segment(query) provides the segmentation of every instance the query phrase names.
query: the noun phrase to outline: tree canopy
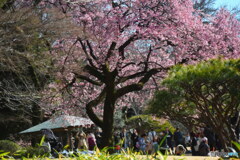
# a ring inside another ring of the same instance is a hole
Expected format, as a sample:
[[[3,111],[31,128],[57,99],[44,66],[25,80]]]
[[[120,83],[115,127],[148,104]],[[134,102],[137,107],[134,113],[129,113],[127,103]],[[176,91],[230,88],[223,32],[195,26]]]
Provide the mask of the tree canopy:
[[[60,16],[59,12],[57,18],[55,12],[49,10],[44,12],[45,14],[50,13],[52,14],[46,19],[42,19],[43,9],[41,13],[39,10],[29,7],[11,9],[4,7],[9,1],[1,1],[0,8],[0,88],[0,107],[1,115],[0,117],[1,121],[0,126],[4,131],[0,138],[7,138],[11,134],[17,133],[24,128],[28,128],[29,126],[37,124],[41,121],[42,117],[40,102],[42,98],[42,91],[48,82],[53,78],[52,73],[54,72],[54,68],[52,64],[52,56],[46,52],[51,52],[51,44],[53,39],[60,38],[63,33],[64,35],[64,27],[63,18],[66,22],[66,19]],[[58,26],[61,22],[61,28]]]
[[[162,83],[168,88],[166,90],[157,92],[154,98],[150,104],[150,110],[156,113],[157,110],[165,112],[169,117],[174,119],[176,115],[180,116],[185,114],[186,117],[182,116],[182,121],[186,118],[191,120],[193,115],[196,121],[210,126],[218,135],[224,145],[230,145],[232,140],[237,140],[237,131],[239,127],[240,117],[239,113],[240,105],[240,60],[230,60],[216,59],[208,61],[202,62],[195,65],[177,65],[170,70],[169,75]],[[165,103],[159,98],[163,98],[163,92],[168,93],[164,96],[170,95],[170,98],[166,99]],[[169,107],[175,107],[169,110],[163,107]],[[183,102],[187,102],[187,104],[182,104]],[[191,109],[197,109],[195,111]],[[177,93],[179,94],[172,94]]]

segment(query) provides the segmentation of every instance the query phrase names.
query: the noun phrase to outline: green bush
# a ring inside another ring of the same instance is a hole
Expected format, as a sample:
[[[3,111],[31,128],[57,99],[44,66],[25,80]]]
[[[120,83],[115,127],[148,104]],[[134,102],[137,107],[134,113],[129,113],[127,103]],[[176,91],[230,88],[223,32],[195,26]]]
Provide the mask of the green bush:
[[[168,129],[172,132],[176,131],[175,130],[175,129],[172,125],[168,120],[159,118],[149,115],[136,115],[138,116],[134,116],[127,120],[127,125],[132,128],[140,128],[145,131],[145,132],[150,130],[152,127],[156,132],[160,132],[165,131],[166,128],[170,128]]]
[[[0,140],[0,150],[1,150],[5,152],[10,152],[9,155],[12,155],[17,151],[21,149],[21,147],[17,144],[11,141],[7,140]]]
[[[33,147],[30,146],[25,148],[19,153],[21,156],[21,157],[25,157],[29,158],[36,157],[45,157],[49,156],[49,154],[44,147],[41,146]]]

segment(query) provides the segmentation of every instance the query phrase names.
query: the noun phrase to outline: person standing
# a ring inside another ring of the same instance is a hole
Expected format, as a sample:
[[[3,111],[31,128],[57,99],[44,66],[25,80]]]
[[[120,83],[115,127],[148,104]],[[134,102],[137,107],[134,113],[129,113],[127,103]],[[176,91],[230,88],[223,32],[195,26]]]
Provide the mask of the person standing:
[[[202,140],[199,146],[199,155],[202,156],[208,156],[209,151],[210,153],[210,148],[208,144],[208,140],[205,136],[203,139],[202,137]]]
[[[98,127],[96,132],[95,133],[96,143],[97,147],[101,147],[102,136],[102,132],[101,128]]]
[[[176,131],[174,133],[174,138],[175,146],[178,146],[179,144],[183,145],[183,137],[181,132],[178,127],[177,129],[176,127]]]
[[[154,139],[156,135],[156,133],[152,127],[151,129],[148,133],[148,137],[151,142],[153,142]]]
[[[208,144],[210,148],[211,151],[214,151],[216,147],[216,141],[214,133],[212,131],[208,125],[204,128],[204,132],[203,132],[205,137],[208,139]]]
[[[160,132],[160,133],[159,137],[160,135],[159,140],[159,150],[162,154],[166,154],[166,151],[170,150],[169,149],[168,144],[167,146],[167,141],[166,137],[165,132]]]
[[[131,137],[132,142],[133,146],[133,148],[136,152],[138,150],[139,146],[137,146],[137,143],[139,139],[138,133],[136,129],[134,129],[132,134]]]
[[[190,134],[191,142],[191,146],[192,156],[197,156],[198,154],[198,148],[199,148],[198,144],[198,140],[194,132],[191,132]]]
[[[165,135],[168,137],[166,138],[168,147],[171,148],[172,152],[173,150],[172,139],[173,135],[169,129],[168,126],[165,131]]]
[[[153,148],[152,146],[153,150],[153,152],[152,152],[155,156],[159,150],[159,140],[158,136],[155,136],[152,143]]]
[[[88,146],[89,150],[93,151],[96,146],[96,141],[95,137],[93,133],[89,133],[87,138],[88,144]]]
[[[77,140],[78,138],[78,143],[77,148],[79,149],[88,150],[88,146],[86,140],[86,134],[82,131],[78,132],[77,131],[76,138]]]
[[[123,143],[122,147],[125,149],[129,147],[128,137],[127,133],[128,135],[126,128],[123,128],[121,134],[120,132],[120,137]]]

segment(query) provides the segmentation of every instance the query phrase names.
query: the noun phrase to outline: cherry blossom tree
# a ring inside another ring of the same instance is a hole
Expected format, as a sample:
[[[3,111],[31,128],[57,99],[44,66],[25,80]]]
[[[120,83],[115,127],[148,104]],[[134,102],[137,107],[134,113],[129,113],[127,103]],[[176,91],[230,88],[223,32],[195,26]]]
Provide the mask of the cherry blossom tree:
[[[116,107],[128,106],[128,102],[143,102],[149,98],[156,87],[157,82],[160,81],[170,67],[176,64],[189,63],[216,57],[220,55],[227,58],[238,58],[240,54],[239,42],[240,24],[230,13],[225,10],[220,10],[215,17],[208,17],[208,23],[203,23],[202,18],[197,15],[191,0],[116,0],[80,1],[74,0],[70,1],[50,0],[51,5],[55,6],[61,9],[66,15],[71,16],[81,32],[70,38],[58,40],[54,42],[53,46],[55,50],[54,54],[56,58],[54,63],[60,68],[56,73],[58,80],[51,84],[48,93],[57,92],[52,99],[56,103],[52,104],[59,107],[65,111],[73,107],[78,107],[80,111],[85,112],[93,122],[103,130],[103,145],[108,146],[112,144],[113,122],[113,118]],[[37,5],[42,6],[50,3],[42,1]]]

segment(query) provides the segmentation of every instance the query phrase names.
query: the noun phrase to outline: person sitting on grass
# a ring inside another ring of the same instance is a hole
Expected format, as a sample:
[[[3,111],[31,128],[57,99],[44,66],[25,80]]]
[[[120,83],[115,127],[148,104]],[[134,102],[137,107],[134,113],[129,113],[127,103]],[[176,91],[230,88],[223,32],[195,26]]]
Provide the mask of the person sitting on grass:
[[[140,151],[144,154],[146,154],[147,141],[146,138],[147,140],[147,135],[146,134],[142,134],[140,140],[139,138]]]
[[[156,135],[153,139],[153,144],[152,142],[153,148],[153,154],[157,154],[157,152],[159,149],[159,143],[158,145],[159,141],[158,143],[159,139]]]
[[[179,144],[176,148],[175,154],[178,155],[184,155],[186,151],[185,147],[183,145]]]

